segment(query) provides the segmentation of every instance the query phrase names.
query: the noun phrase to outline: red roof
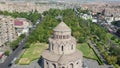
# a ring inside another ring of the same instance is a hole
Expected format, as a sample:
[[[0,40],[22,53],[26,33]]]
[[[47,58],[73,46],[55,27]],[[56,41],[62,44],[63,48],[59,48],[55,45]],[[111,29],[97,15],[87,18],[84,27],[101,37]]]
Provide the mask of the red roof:
[[[23,25],[23,21],[17,20],[15,20],[14,23],[15,26],[22,26]]]

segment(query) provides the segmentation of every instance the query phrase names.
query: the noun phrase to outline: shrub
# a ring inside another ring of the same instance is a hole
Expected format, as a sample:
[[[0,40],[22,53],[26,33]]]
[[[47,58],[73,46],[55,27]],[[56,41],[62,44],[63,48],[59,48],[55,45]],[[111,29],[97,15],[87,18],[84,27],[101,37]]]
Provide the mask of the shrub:
[[[4,55],[5,54],[7,56],[9,56],[10,52],[9,50],[5,51]]]

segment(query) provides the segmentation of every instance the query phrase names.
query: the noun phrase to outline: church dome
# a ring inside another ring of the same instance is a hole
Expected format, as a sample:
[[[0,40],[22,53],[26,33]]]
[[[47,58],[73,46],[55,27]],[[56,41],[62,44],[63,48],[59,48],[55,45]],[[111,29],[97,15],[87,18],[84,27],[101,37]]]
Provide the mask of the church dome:
[[[67,31],[71,31],[71,30],[64,22],[60,22],[62,23],[58,24],[58,26],[57,26],[52,30],[57,31],[61,31],[62,32]]]

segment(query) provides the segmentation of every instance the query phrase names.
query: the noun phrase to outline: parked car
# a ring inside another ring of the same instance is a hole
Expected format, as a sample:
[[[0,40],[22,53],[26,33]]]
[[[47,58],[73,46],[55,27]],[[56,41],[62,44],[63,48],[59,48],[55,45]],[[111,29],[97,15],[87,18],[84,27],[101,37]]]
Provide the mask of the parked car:
[[[8,67],[12,66],[13,62],[14,64],[17,59],[17,57],[15,57],[10,63],[8,66],[10,66]]]

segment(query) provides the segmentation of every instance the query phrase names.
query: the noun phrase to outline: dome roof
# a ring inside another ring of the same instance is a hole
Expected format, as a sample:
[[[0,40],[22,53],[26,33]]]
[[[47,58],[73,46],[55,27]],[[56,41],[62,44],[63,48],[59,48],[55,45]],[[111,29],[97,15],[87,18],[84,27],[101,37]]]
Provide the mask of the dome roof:
[[[62,22],[56,26],[53,30],[56,31],[71,31],[71,29],[63,22]]]

